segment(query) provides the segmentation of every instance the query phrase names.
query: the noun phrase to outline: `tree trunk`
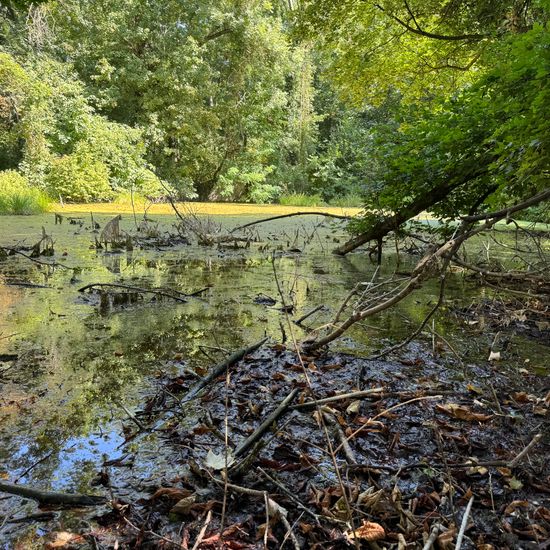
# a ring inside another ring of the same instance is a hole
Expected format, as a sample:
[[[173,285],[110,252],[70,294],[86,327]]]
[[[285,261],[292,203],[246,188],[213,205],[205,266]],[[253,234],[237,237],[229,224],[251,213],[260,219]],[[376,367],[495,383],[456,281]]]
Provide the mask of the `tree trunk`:
[[[412,203],[395,212],[394,214],[388,217],[381,217],[373,221],[369,228],[364,232],[353,237],[341,246],[333,250],[334,254],[343,256],[370,241],[379,241],[392,231],[396,230],[412,218],[443,200],[455,189],[483,175],[486,171],[487,163],[479,161],[479,165],[481,166],[464,175],[458,182],[456,179],[441,183],[437,186],[426,191],[415,198]]]

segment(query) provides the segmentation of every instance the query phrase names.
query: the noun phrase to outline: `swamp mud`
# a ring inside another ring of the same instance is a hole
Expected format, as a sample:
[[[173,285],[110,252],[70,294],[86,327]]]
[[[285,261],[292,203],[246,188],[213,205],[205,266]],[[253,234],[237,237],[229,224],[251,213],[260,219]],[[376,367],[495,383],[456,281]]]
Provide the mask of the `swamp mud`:
[[[354,326],[326,352],[309,356],[296,352],[295,343],[306,339],[309,329],[329,322],[356,283],[371,281],[377,269],[365,252],[337,258],[330,250],[347,237],[339,221],[291,218],[256,226],[250,239],[200,247],[194,235],[175,231],[173,216],[152,216],[144,225],[127,214],[110,226],[117,246],[101,243],[101,234],[111,217],[78,215],[59,224],[53,215],[0,218],[0,330],[0,542],[3,548],[443,548],[481,549],[546,548],[550,533],[550,491],[548,410],[550,406],[548,294],[517,296],[527,289],[516,284],[512,290],[483,284],[456,265],[448,277],[444,303],[416,339],[383,360],[367,359],[412,334],[438,300],[439,282],[431,281],[395,307]],[[418,248],[397,252],[389,241],[377,277],[410,271],[418,259]],[[468,243],[470,259],[483,254],[487,263],[516,260],[504,248],[496,252],[480,240]],[[46,503],[46,491],[62,495],[96,495],[104,498],[90,507]],[[249,222],[253,217],[218,217],[205,225],[229,228]],[[13,495],[13,484],[37,489],[38,495]],[[504,243],[514,238],[499,230],[493,237]]]

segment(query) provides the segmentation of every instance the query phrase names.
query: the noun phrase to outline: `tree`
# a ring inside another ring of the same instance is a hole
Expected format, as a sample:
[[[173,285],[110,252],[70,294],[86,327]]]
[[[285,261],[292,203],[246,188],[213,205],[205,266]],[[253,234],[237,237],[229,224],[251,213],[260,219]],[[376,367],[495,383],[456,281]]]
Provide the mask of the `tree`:
[[[285,112],[286,104],[285,77],[289,69],[290,52],[280,21],[267,4],[255,0],[155,3],[142,0],[103,2],[99,0],[74,0],[55,5],[52,12],[58,34],[57,55],[71,57],[98,110],[111,119],[144,130],[148,160],[157,167],[159,174],[176,185],[184,197],[196,192],[200,198],[255,194],[268,174],[286,125]]]
[[[473,79],[491,63],[492,48],[504,34],[522,32],[528,29],[540,15],[540,7],[528,0],[483,0],[478,2],[435,0],[345,0],[339,3],[328,0],[305,1],[299,16],[299,30],[306,36],[322,36],[322,43],[334,52],[330,73],[349,99],[361,103],[366,98],[381,101],[389,88],[398,89],[406,98],[417,99],[430,94],[436,96],[459,88]]]

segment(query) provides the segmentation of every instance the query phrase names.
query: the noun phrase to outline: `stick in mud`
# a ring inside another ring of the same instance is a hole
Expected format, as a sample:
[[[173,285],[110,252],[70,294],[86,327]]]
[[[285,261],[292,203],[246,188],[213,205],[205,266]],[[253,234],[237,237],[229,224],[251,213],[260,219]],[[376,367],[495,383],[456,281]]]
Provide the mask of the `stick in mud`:
[[[43,504],[53,504],[69,506],[94,506],[105,503],[108,500],[102,496],[67,493],[52,492],[38,489],[24,485],[20,485],[2,481],[0,481],[0,491],[35,500]]]
[[[270,413],[267,417],[253,433],[242,443],[238,446],[234,453],[234,456],[239,456],[245,453],[257,440],[261,438],[264,433],[270,428],[273,423],[289,409],[290,405],[297,395],[299,391],[299,388],[294,388],[272,413]]]
[[[203,389],[214,380],[221,375],[231,366],[242,359],[246,356],[260,348],[268,339],[266,338],[246,348],[243,348],[235,352],[227,359],[213,368],[207,376],[202,379],[186,394],[185,394],[181,400],[182,404],[196,397],[202,389]]]

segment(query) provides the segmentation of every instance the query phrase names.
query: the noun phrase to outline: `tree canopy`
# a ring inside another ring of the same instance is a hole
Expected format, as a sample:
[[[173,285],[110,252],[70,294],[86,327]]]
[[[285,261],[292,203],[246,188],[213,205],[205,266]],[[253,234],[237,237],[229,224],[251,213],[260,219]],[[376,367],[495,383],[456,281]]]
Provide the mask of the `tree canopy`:
[[[18,170],[31,184],[66,200],[108,200],[121,191],[134,190],[151,197],[171,192],[187,199],[273,201],[285,193],[311,194],[327,201],[361,200],[370,212],[355,230],[376,225],[377,213],[402,211],[387,227],[397,228],[409,215],[427,208],[446,220],[484,205],[505,204],[548,185],[548,0],[427,0],[359,0],[274,3],[252,0],[212,0],[197,2],[71,0],[67,2],[49,1],[37,3],[13,2],[5,4],[0,47],[0,160],[3,169]]]

